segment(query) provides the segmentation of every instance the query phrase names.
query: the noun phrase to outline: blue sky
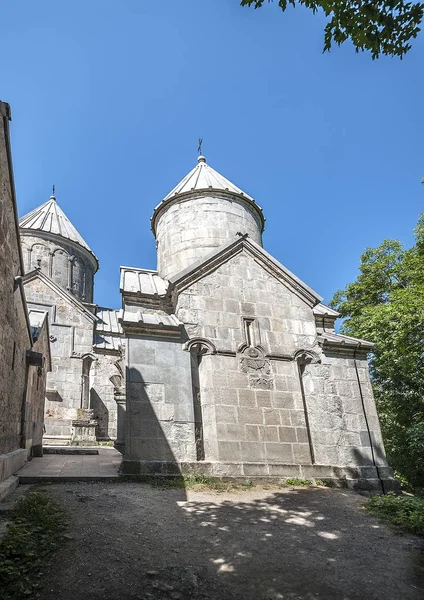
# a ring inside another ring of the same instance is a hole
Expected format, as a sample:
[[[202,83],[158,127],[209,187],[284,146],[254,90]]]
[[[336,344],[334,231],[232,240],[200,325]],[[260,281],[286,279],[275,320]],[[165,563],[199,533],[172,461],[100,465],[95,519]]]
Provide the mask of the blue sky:
[[[412,244],[412,230],[424,205],[423,119],[423,33],[404,60],[385,58],[373,62],[367,54],[356,54],[349,43],[322,55],[324,18],[299,7],[283,13],[273,4],[256,11],[240,7],[237,0],[114,0],[74,0],[70,2],[20,0],[2,4],[2,58],[0,98],[12,105],[12,145],[19,211],[23,215],[48,199],[53,182],[56,186],[58,202],[97,255],[101,266],[96,278],[95,302],[119,307],[119,265],[156,268],[155,245],[149,222],[154,207],[196,163],[198,137],[204,137],[204,153],[212,166],[252,196],[263,208],[267,218],[264,247],[328,301],[336,290],[355,278],[361,252],[389,236]]]

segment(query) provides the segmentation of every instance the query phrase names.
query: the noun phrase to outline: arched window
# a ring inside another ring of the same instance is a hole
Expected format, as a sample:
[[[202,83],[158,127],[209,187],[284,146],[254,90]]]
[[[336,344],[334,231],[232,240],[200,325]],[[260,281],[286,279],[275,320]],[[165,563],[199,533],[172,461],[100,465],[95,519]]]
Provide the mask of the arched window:
[[[62,249],[57,249],[53,251],[52,262],[52,269],[51,276],[54,281],[58,284],[65,288],[67,287],[68,281],[69,257],[68,253]]]

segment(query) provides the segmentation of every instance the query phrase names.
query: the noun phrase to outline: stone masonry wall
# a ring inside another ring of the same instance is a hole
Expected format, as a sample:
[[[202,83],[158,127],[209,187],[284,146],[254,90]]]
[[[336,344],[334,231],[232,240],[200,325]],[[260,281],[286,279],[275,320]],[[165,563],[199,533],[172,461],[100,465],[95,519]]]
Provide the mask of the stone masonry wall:
[[[33,346],[33,351],[43,354],[44,359],[44,363],[43,367],[29,366],[28,381],[26,400],[25,413],[24,433],[25,447],[29,456],[42,456],[42,440],[44,432],[44,416],[45,402],[46,380],[49,366],[49,360],[50,352],[49,348],[50,342],[48,335],[49,331],[47,318],[43,323],[37,339]]]
[[[176,311],[177,316],[185,325],[189,337],[201,336],[211,340],[217,347],[235,352],[244,340],[242,322],[243,317],[258,319],[257,342],[265,347],[268,353],[292,355],[298,348],[311,347],[316,342],[316,331],[313,311],[297,296],[263,268],[247,252],[241,252],[216,270],[192,285],[181,293],[178,299]]]
[[[52,337],[51,349],[52,361],[52,372],[47,375],[47,393],[45,419],[47,436],[70,436],[71,419],[75,419],[82,402],[82,372],[83,364],[82,355],[92,352],[93,334],[93,321],[72,304],[63,298],[39,279],[35,278],[24,284],[29,305],[38,309],[42,308],[50,314],[50,333]]]
[[[293,292],[280,283],[249,255],[244,251],[182,292],[178,299],[176,315],[184,322],[188,336],[208,338],[215,346],[218,353],[201,356],[198,375],[202,413],[205,461],[236,462],[231,468],[233,475],[271,475],[281,473],[281,465],[330,465],[344,467],[373,466],[367,424],[373,432],[371,437],[382,466],[386,465],[377,415],[370,385],[366,359],[360,360],[358,370],[367,416],[366,422],[353,359],[335,355],[324,354],[318,345],[313,311]],[[254,346],[263,348],[264,354],[253,360],[243,350],[247,333],[242,321],[247,318],[252,319],[250,343]],[[294,357],[296,351],[312,348],[322,363],[306,365],[303,373]]]
[[[108,378],[119,373],[114,363],[120,358],[117,355],[97,352],[95,355],[97,360],[93,361],[90,372],[90,406],[94,411],[94,417],[98,422],[98,427],[96,433],[96,437],[101,440],[117,439],[117,404],[114,397],[114,387]]]
[[[199,194],[190,196],[190,199],[173,203],[159,216],[156,227],[156,232],[158,259],[158,274],[167,280],[211,252],[217,247],[233,239],[239,231],[243,234],[247,233],[256,242],[262,246],[261,231],[261,226],[258,218],[248,204],[238,199],[212,192],[207,196]]]
[[[126,442],[126,462],[135,459],[139,461],[196,461],[190,353],[182,351],[181,340],[175,339],[148,337],[129,335],[127,339],[127,420],[128,426]]]
[[[21,234],[22,248],[25,269],[27,273],[39,267],[43,273],[64,289],[70,291],[79,299],[89,303],[93,302],[93,285],[94,271],[93,260],[86,251],[70,244],[61,238],[41,233],[36,235],[26,233],[24,229]]]
[[[0,282],[0,417],[0,455],[19,450],[21,441],[21,411],[23,405],[26,381],[26,352],[31,346],[25,315],[26,308],[19,285],[15,283],[15,277],[22,276],[19,254],[19,236],[17,232],[17,218],[12,191],[10,152],[8,133],[8,107],[0,101]],[[6,465],[7,461],[3,457],[0,461],[0,481],[10,475]]]
[[[303,379],[312,440],[316,463],[349,466],[360,466],[373,465],[374,460],[378,467],[387,465],[377,412],[372,392],[367,361],[364,357],[356,360],[358,376],[355,367],[355,359],[351,356],[339,356],[332,354],[322,354],[322,364],[312,364],[306,366]]]
[[[178,297],[177,316],[185,325],[189,337],[202,336],[213,342],[218,350],[236,353],[236,356],[210,355],[202,357],[199,372],[205,451],[205,460],[234,461],[297,464],[311,462],[301,389],[297,363],[293,360],[266,360],[266,367],[255,370],[254,366],[245,372],[241,369],[243,356],[238,352],[241,344],[246,341],[242,318],[254,319],[252,343],[263,347],[266,353],[291,356],[299,349],[312,346],[315,342],[315,324],[312,309],[259,265],[251,256],[244,252],[239,254],[210,274],[188,288]]]
[[[215,355],[203,356],[199,376],[201,389],[200,394],[202,408],[205,451],[205,460],[214,461],[265,463],[304,464],[311,464],[311,459],[296,362],[271,361],[271,366],[274,382],[272,390],[251,388],[248,374],[240,371],[238,358]],[[273,467],[255,467],[250,473],[245,471],[246,475],[263,475],[274,474]]]

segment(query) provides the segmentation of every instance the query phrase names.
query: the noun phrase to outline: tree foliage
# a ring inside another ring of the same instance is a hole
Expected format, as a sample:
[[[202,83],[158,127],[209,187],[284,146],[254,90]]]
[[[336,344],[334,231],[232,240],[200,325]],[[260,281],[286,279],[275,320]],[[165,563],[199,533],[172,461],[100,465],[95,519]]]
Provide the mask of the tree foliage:
[[[340,45],[347,40],[351,40],[357,52],[362,51],[369,51],[374,59],[378,58],[381,54],[385,55],[403,57],[411,49],[410,41],[417,37],[424,12],[424,4],[416,2],[406,2],[402,0],[377,0],[371,1],[353,0],[279,0],[279,7],[284,11],[290,6],[302,5],[310,9],[315,13],[321,9],[329,19],[324,31],[324,52],[330,50],[333,43]],[[266,0],[241,0],[241,6],[253,6],[260,9]]]
[[[424,487],[424,215],[421,215],[415,230],[415,245],[406,251],[399,241],[385,240],[378,248],[368,248],[361,257],[360,272],[355,282],[335,294],[330,305],[341,313],[345,320],[342,326],[343,333],[370,340],[376,344],[370,359],[370,368],[374,391],[380,416],[387,452],[392,465],[415,487]]]

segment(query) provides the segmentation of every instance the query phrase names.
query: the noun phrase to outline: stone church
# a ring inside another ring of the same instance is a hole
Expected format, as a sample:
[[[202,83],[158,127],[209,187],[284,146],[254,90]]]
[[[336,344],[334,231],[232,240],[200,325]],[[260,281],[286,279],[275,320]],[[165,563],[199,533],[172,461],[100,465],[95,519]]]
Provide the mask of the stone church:
[[[120,289],[123,307],[118,311],[93,304],[94,275],[99,266],[96,256],[64,214],[54,197],[19,221],[26,273],[23,280],[30,310],[49,314],[52,363],[47,385],[45,442],[50,443],[83,443],[112,439],[124,454],[124,473],[173,475],[193,472],[226,477],[295,477],[343,480],[350,485],[389,489],[393,482],[391,469],[387,465],[366,359],[373,344],[335,333],[334,323],[339,314],[321,303],[322,297],[266,252],[261,244],[265,220],[262,209],[255,200],[208,165],[202,155],[194,168],[154,209],[150,224],[157,243],[157,270],[121,267]]]

